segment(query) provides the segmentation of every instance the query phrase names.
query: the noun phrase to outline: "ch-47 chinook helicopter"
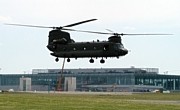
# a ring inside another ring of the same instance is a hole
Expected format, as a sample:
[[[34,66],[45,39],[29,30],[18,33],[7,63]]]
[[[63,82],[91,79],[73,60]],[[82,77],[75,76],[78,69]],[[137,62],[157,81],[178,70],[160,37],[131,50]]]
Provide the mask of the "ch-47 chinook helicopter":
[[[70,58],[76,58],[74,59],[81,58],[90,58],[89,62],[92,63],[94,63],[94,59],[92,58],[101,58],[100,63],[105,63],[104,57],[105,58],[111,57],[115,57],[119,58],[121,56],[126,56],[124,55],[128,54],[128,50],[124,48],[123,44],[122,43],[121,36],[126,35],[170,35],[168,34],[125,34],[121,33],[121,34],[109,32],[109,33],[104,32],[88,31],[76,30],[67,28],[67,27],[71,27],[84,23],[96,20],[98,19],[89,19],[91,20],[87,20],[79,22],[64,26],[56,27],[37,26],[33,25],[12,24],[8,24],[6,25],[24,26],[29,27],[46,28],[50,28],[54,29],[50,31],[49,34],[49,39],[47,47],[52,53],[50,54],[55,57],[56,57],[55,61],[58,62],[59,60],[59,58],[67,58],[67,62],[70,62]],[[99,34],[106,34],[113,35],[108,38],[108,41],[98,41],[100,40],[89,42],[76,42],[72,39],[71,38],[69,33],[61,30],[72,31],[83,32]]]

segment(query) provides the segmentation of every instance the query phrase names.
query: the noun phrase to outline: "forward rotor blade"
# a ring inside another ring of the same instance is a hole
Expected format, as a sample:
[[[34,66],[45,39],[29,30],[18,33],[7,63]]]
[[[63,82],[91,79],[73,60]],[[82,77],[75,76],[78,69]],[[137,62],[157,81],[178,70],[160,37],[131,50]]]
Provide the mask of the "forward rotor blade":
[[[62,30],[74,31],[79,32],[91,33],[98,34],[108,34],[113,35],[113,33],[108,33],[102,32],[90,31],[77,30],[73,29],[62,28]]]
[[[74,26],[88,22],[93,21],[98,19],[89,19],[91,20],[87,20],[75,23],[68,25],[62,27],[70,27]]]
[[[31,25],[27,25],[17,24],[13,24],[5,23],[5,25],[10,25],[19,26],[30,27],[43,28],[53,28],[53,29],[57,27],[53,27],[41,26]]]

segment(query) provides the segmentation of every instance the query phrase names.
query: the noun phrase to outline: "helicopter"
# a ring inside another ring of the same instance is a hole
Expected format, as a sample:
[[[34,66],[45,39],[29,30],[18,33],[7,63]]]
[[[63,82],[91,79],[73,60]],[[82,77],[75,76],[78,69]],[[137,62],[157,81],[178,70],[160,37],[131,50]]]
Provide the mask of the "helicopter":
[[[49,53],[53,56],[56,57],[55,60],[57,63],[59,60],[59,58],[67,58],[67,62],[70,62],[70,59],[73,58],[77,59],[78,58],[90,58],[89,62],[92,63],[94,63],[94,58],[101,58],[100,63],[105,63],[105,62],[104,58],[113,57],[120,58],[118,57],[124,56],[128,54],[128,51],[123,45],[121,37],[125,35],[170,35],[168,34],[128,34],[120,33],[122,34],[110,32],[103,32],[89,31],[77,30],[73,29],[69,29],[69,27],[71,27],[85,23],[97,20],[98,19],[90,19],[88,20],[87,20],[71,24],[63,26],[57,27],[38,26],[32,25],[12,24],[5,24],[8,25],[23,26],[27,27],[46,28],[52,28],[51,32],[50,30],[49,33],[48,38],[48,43],[47,48],[53,53]],[[106,34],[111,35],[108,39],[108,41],[102,41],[96,40],[98,41],[84,42],[76,42],[72,39],[71,38],[70,33],[65,31],[73,31],[90,33],[99,34]]]

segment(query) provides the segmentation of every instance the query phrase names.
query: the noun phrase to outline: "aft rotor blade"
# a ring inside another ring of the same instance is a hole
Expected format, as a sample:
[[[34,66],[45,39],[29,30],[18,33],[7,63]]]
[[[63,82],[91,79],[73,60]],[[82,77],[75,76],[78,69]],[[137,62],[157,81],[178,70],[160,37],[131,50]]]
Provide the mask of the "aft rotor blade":
[[[70,27],[74,26],[88,22],[93,21],[98,19],[89,19],[91,20],[87,20],[75,23],[68,25],[62,27]]]
[[[128,34],[120,33],[122,34],[116,33],[113,34],[116,35],[121,35],[119,36],[128,35],[134,35],[132,36],[141,35],[174,35],[172,34]]]
[[[172,34],[128,34],[120,33],[122,34],[116,33],[108,33],[104,32],[90,31],[78,30],[65,28],[62,28],[62,30],[72,31],[81,32],[91,33],[98,34],[102,34],[115,35],[123,36],[124,35],[135,35],[133,36],[138,35],[174,35]]]
[[[109,29],[105,29],[108,31],[112,33],[115,33],[111,30]]]
[[[5,23],[5,25],[10,25],[19,26],[30,27],[43,28],[53,28],[53,29],[57,27],[53,27],[41,26],[32,25],[28,25],[16,24],[11,24]]]

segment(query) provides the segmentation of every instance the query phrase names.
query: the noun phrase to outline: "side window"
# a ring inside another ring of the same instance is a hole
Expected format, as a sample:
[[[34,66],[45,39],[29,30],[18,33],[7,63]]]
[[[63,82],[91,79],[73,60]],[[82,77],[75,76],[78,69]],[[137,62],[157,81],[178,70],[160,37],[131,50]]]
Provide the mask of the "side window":
[[[76,48],[74,46],[73,50],[76,51]]]
[[[109,50],[109,45],[104,45],[103,51],[104,50]]]
[[[63,49],[63,51],[66,51],[67,50],[65,46]]]

